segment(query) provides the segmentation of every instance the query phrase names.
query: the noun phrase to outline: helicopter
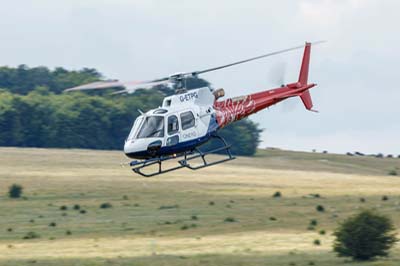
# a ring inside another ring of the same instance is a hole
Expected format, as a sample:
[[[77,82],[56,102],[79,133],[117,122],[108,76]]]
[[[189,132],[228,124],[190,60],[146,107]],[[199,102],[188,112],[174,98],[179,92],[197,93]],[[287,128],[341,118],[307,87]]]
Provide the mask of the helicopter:
[[[141,114],[137,117],[127,138],[124,145],[124,152],[127,157],[134,159],[129,164],[134,172],[145,177],[151,177],[184,168],[195,170],[226,162],[236,158],[231,152],[231,146],[222,137],[218,135],[218,131],[229,124],[242,119],[248,116],[291,97],[300,97],[306,109],[315,112],[309,90],[317,85],[308,81],[311,46],[323,42],[320,41],[290,48],[274,52],[228,64],[199,71],[185,72],[173,74],[167,77],[141,82],[121,82],[117,80],[111,80],[99,81],[67,89],[66,92],[97,89],[124,88],[112,94],[132,93],[139,88],[161,84],[172,84],[175,89],[175,94],[164,98],[162,104],[159,108],[150,110],[145,113],[139,110]],[[185,86],[185,79],[192,77],[196,78],[201,74],[221,69],[302,48],[304,48],[303,56],[298,81],[276,88],[242,96],[221,100],[225,95],[224,89],[215,89],[206,87],[188,90]],[[198,147],[212,140],[219,142],[219,147],[204,152]],[[208,156],[215,153],[223,153],[224,157],[212,162],[208,160]],[[164,168],[165,162],[177,159],[177,164],[168,168]],[[196,159],[201,163],[196,165],[190,164]]]

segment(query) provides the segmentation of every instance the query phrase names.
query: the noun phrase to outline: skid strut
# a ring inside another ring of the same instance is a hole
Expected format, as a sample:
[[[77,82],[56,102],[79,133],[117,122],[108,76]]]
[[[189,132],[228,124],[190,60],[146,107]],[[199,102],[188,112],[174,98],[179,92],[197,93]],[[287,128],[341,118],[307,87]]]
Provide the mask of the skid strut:
[[[196,170],[218,164],[235,159],[230,150],[231,146],[227,144],[225,140],[221,137],[213,134],[212,138],[218,139],[222,144],[222,146],[209,151],[203,152],[200,149],[196,148],[194,150],[185,152],[176,156],[166,156],[153,158],[141,161],[133,161],[129,164],[134,172],[145,177],[150,177],[169,172],[177,170],[185,167],[192,170]],[[205,156],[225,150],[227,157],[216,161],[208,162]],[[167,169],[163,169],[162,166],[163,162],[175,159],[182,158],[182,159],[178,161],[179,165],[171,167]],[[146,173],[141,170],[156,164],[158,164],[158,170],[150,173]],[[190,165],[190,161],[201,157],[201,164],[194,166]]]

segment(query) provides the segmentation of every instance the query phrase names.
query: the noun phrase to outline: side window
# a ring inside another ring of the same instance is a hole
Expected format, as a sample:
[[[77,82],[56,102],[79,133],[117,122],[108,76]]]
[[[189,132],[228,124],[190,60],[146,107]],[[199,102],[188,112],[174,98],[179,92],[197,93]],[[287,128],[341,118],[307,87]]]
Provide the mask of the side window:
[[[174,134],[179,131],[179,125],[177,116],[173,115],[168,117],[168,134],[170,135]]]
[[[195,124],[195,119],[193,113],[190,111],[182,113],[181,114],[180,116],[181,120],[182,128],[183,130],[188,129],[194,126]]]

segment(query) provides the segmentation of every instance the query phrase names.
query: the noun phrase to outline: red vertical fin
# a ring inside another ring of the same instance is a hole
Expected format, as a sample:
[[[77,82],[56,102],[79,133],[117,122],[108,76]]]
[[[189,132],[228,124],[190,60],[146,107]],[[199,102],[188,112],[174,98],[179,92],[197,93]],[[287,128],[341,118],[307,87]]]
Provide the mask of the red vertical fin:
[[[311,47],[311,43],[306,43],[301,67],[298,81],[300,84],[300,86],[307,86],[308,84],[308,78],[310,59]],[[312,109],[313,105],[311,97],[309,90],[305,90],[300,96],[301,99],[306,109],[309,110],[313,111]]]

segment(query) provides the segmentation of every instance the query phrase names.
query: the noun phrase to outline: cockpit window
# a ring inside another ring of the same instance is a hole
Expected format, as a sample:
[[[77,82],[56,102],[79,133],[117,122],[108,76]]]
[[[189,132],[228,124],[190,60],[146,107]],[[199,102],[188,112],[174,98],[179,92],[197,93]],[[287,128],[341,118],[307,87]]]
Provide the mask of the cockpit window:
[[[139,116],[135,121],[133,125],[130,133],[128,137],[128,140],[130,140],[134,138],[138,131],[139,127],[143,120],[143,116]]]
[[[148,116],[150,117],[146,117],[145,121],[144,121],[142,126],[137,137],[138,138],[146,138],[159,137],[163,137],[164,135],[164,117],[160,116]]]

